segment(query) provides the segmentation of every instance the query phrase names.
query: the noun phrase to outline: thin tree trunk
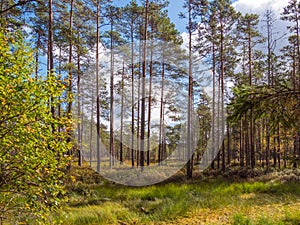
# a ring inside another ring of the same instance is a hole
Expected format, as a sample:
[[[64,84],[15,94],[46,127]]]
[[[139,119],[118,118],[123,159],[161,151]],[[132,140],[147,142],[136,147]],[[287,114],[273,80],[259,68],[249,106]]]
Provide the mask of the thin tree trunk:
[[[70,9],[69,28],[69,36],[70,34],[69,41],[69,58],[68,63],[69,63],[68,82],[68,103],[67,110],[68,118],[71,119],[72,115],[72,105],[73,101],[72,86],[73,77],[72,68],[71,64],[72,64],[73,45],[73,10],[74,0],[71,0],[70,5]]]
[[[188,106],[187,135],[187,160],[188,158],[187,167],[187,176],[190,180],[192,178],[192,174],[193,170],[192,161],[190,158],[192,153],[192,134],[191,130],[192,116],[192,103],[193,89],[193,85],[192,56],[192,14],[191,16],[192,11],[191,0],[189,0],[188,9],[189,29],[189,46],[188,44],[189,52],[189,63],[188,65],[189,69],[188,74],[189,78],[188,91]]]
[[[281,169],[281,159],[280,154],[281,156],[280,150],[281,152],[280,145],[281,140],[280,137],[280,128],[278,124],[277,133],[277,149],[278,163],[278,168]]]
[[[78,132],[78,165],[81,166],[82,166],[82,155],[81,146],[82,142],[81,137],[82,136],[81,131],[82,133],[81,126],[81,122],[82,124],[81,117],[81,91],[80,87],[81,75],[80,56],[78,52],[77,59],[77,68],[78,72],[77,83],[77,109],[78,107],[77,112],[78,122],[77,126]],[[79,38],[79,33],[78,35],[78,40]]]
[[[270,14],[267,14],[267,18],[268,40],[268,85],[273,85],[273,77],[271,77],[272,72],[271,68],[271,36],[272,34],[270,28],[271,30],[270,23]],[[269,124],[268,126],[269,120],[266,120],[266,169],[267,173],[269,172],[270,168],[270,137]]]
[[[257,126],[257,132],[256,147],[256,152],[259,157],[258,158],[258,159],[261,163],[262,159],[261,154],[262,156],[261,149],[261,135],[262,131],[261,133],[262,124],[260,122]]]
[[[273,165],[275,169],[276,167],[277,163],[277,159],[276,144],[276,138],[277,137],[273,136]]]
[[[227,163],[230,167],[231,159],[231,149],[230,134],[230,127],[228,122],[227,124]]]
[[[244,119],[245,121],[244,120],[245,126],[244,125],[245,132],[245,145],[246,161],[246,165],[247,167],[250,166],[250,161],[251,161],[249,149],[249,125],[247,119],[248,115],[247,117],[247,112]]]
[[[93,138],[93,134],[94,120],[93,122],[94,118],[94,97],[93,99],[94,94],[94,90],[92,87],[92,99],[91,97],[92,102],[91,109],[90,126],[90,131],[89,148],[90,163],[90,167],[92,167],[92,159],[93,157],[92,158],[93,152],[93,144],[92,142]],[[97,139],[98,141],[98,138]]]
[[[294,142],[293,157],[294,161],[293,164],[293,168],[297,168],[298,166],[298,164],[296,160],[297,158],[298,142],[297,131],[295,131],[294,134]]]
[[[58,74],[58,79],[61,80],[61,76],[62,64],[62,48],[63,47],[59,46],[59,59],[58,72],[59,76]],[[57,111],[58,118],[61,118],[61,106],[60,99],[61,101],[61,96],[59,96],[59,102],[57,108],[58,113]],[[58,129],[59,133],[61,131],[61,127],[59,127]]]
[[[137,152],[136,156],[137,166],[138,168],[140,165],[140,131],[140,109],[141,111],[140,102],[141,84],[141,75],[142,77],[141,70],[141,63],[140,63],[142,59],[142,50],[140,47],[139,54],[139,73],[138,86],[137,103],[137,144],[136,142],[137,148]],[[140,44],[141,46],[142,42],[140,39]]]
[[[134,142],[135,132],[134,113],[135,113],[134,106],[135,104],[134,99],[135,101],[134,92],[134,54],[134,44],[133,27],[133,19],[132,17],[131,28],[131,66],[131,84],[132,100],[131,117],[131,161],[132,169],[134,166]]]
[[[48,68],[47,68],[50,73],[54,71],[52,71],[54,68],[53,51],[53,11],[52,9],[53,5],[52,0],[49,0],[48,6],[49,8],[49,15],[48,32]]]
[[[114,56],[113,41],[114,43],[113,37],[113,33],[112,35],[113,29],[113,21],[111,21],[111,30],[110,49],[111,50],[110,57],[110,167],[111,169],[114,165],[114,154],[115,156],[114,149]]]
[[[240,167],[244,167],[244,157],[245,153],[244,155],[245,151],[243,150],[245,150],[244,145],[245,147],[244,143],[245,141],[244,136],[243,121],[243,117],[240,122]]]
[[[150,59],[149,72],[150,77],[149,82],[149,87],[148,104],[148,122],[147,129],[148,127],[147,134],[147,166],[151,165],[150,164],[150,149],[151,141],[150,142],[151,133],[150,135],[151,129],[151,114],[152,96],[151,98],[152,92],[152,81],[153,65],[152,60],[153,56],[153,52],[152,48],[153,44],[152,44],[153,42],[151,41]]]
[[[120,137],[120,160],[121,166],[123,163],[123,129],[124,113],[124,83],[125,69],[124,60],[123,63],[122,73],[121,88],[121,120]]]
[[[161,98],[160,103],[161,101],[160,108],[160,117],[159,134],[159,141],[158,158],[158,163],[160,166],[163,159],[163,136],[164,122],[163,118],[164,112],[164,91],[165,73],[165,69],[164,58],[163,60],[162,67],[162,71],[161,88]]]
[[[54,64],[53,47],[53,11],[52,9],[53,5],[52,0],[49,0],[49,16],[48,33],[48,73],[50,77],[53,72],[54,72]],[[55,115],[55,110],[54,106],[52,106],[53,99],[52,95],[50,98],[50,103],[51,111],[53,118]]]
[[[73,37],[73,8],[74,0],[71,0],[70,5],[69,25],[69,36],[70,34],[69,41],[69,57],[68,62],[69,66],[68,77],[68,82],[67,101],[67,117],[70,121],[72,118],[72,111],[73,95],[72,91],[73,89],[72,85],[73,79],[72,68],[71,63],[72,65],[73,43],[72,41]],[[68,133],[68,137],[67,142],[71,142],[71,136],[72,134],[70,130]],[[70,150],[69,155],[73,154],[72,153],[72,150]]]
[[[148,18],[149,2],[150,1],[146,0],[145,11],[145,15],[144,34],[143,53],[142,72],[142,94],[141,113],[141,138],[140,143],[141,141],[140,148],[141,152],[140,153],[140,162],[141,170],[143,170],[145,159],[145,121],[145,114],[146,108],[145,104],[146,84],[146,68],[147,62],[146,64],[147,46],[147,41],[148,31],[147,33],[148,25]]]
[[[266,162],[267,172],[269,172],[270,168],[270,134],[269,127],[270,126],[266,125]]]
[[[225,119],[224,118],[224,94],[225,90],[224,83],[225,76],[224,78],[225,73],[224,62],[224,44],[223,27],[223,23],[221,20],[221,36],[220,43],[221,47],[220,52],[220,58],[221,62],[220,66],[221,74],[221,120]],[[224,123],[222,120],[221,131],[222,135],[220,136],[223,138],[222,143],[222,171],[225,172],[226,168],[225,157],[225,153],[224,138],[224,134],[225,126],[224,128]]]
[[[213,40],[212,51],[212,60],[213,65],[212,69],[213,83],[213,90],[212,107],[212,145],[211,158],[212,162],[211,165],[211,169],[215,170],[215,150],[216,146],[215,141],[215,125],[216,127],[215,120],[216,117],[215,112],[215,108],[216,90],[216,64],[215,47],[215,43]]]
[[[286,136],[287,132],[288,131],[284,131],[284,147],[283,145],[284,151],[284,159],[283,157],[284,165],[284,169],[288,168],[287,167],[287,152],[289,147],[288,145],[287,134]]]
[[[166,153],[166,140],[165,125],[165,104],[163,104],[162,115],[162,151],[161,153],[162,163],[163,161],[165,165],[167,163],[166,158],[167,158]]]
[[[35,59],[36,63],[35,67],[36,65],[35,70],[35,76],[36,80],[38,80],[39,64],[39,51],[41,43],[40,42],[40,31],[37,31],[37,36],[38,34],[37,40],[36,51],[36,55]]]
[[[100,25],[100,0],[98,0],[97,3],[96,22],[96,67],[96,112],[96,120],[97,142],[97,172],[100,172],[101,167],[100,148],[100,103],[100,92],[99,65],[99,51]]]
[[[254,136],[253,117],[253,112],[251,107],[250,112],[250,118],[249,116],[250,124],[250,150],[251,166],[252,170],[255,166],[255,157],[254,140]],[[248,35],[248,58],[249,62],[248,66],[249,72],[249,85],[252,86],[252,50],[251,43],[252,45],[251,32],[251,25],[249,20],[248,22],[248,30],[249,28]]]

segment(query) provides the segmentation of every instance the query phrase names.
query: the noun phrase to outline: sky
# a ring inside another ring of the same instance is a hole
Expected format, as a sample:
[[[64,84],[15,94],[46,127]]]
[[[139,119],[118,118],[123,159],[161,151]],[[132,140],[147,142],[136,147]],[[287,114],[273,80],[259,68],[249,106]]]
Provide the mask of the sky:
[[[284,21],[280,21],[280,14],[283,10],[283,8],[288,4],[289,0],[233,0],[233,5],[236,10],[244,14],[247,13],[255,13],[259,15],[262,21],[264,19],[264,15],[267,9],[269,9],[273,11],[275,19],[276,19],[275,23],[275,27],[278,33],[282,33],[286,32],[286,24]],[[187,23],[186,19],[180,19],[178,15],[181,12],[185,12],[185,9],[183,8],[184,0],[169,0],[170,2],[168,8],[168,14],[171,20],[175,25],[178,31],[182,33],[186,32],[186,23]],[[121,5],[125,5],[130,0],[115,0],[116,4],[120,6]],[[264,28],[261,21],[260,29],[262,33],[265,33]]]
[[[237,0],[233,5],[235,9],[243,14],[248,13],[254,13],[260,15],[260,23],[258,28],[262,34],[266,37],[267,35],[267,31],[265,19],[266,10],[271,10],[273,14],[274,23],[273,30],[273,39],[275,40],[277,39],[276,43],[276,47],[275,51],[278,51],[287,44],[287,39],[288,35],[286,35],[288,31],[287,28],[288,23],[280,19],[283,8],[288,5],[289,0]]]
[[[280,20],[280,15],[282,12],[284,7],[288,5],[289,0],[235,0],[233,4],[232,4],[235,9],[243,14],[250,13],[254,13],[260,15],[260,23],[258,28],[263,35],[266,36],[266,27],[264,22],[266,10],[272,10],[275,22],[274,23],[274,39],[279,38],[284,35],[287,31],[287,22]],[[188,35],[186,32],[186,25],[187,21],[184,19],[179,19],[178,15],[180,12],[184,12],[183,5],[183,0],[170,0],[170,4],[168,8],[168,13],[171,20],[175,25],[177,29],[182,35],[184,42],[186,42]],[[277,49],[279,49],[286,45],[286,39],[280,39],[277,44]]]
[[[233,4],[236,10],[244,14],[247,13],[254,13],[259,14],[262,19],[267,9],[271,9],[274,13],[275,17],[280,18],[280,14],[285,6],[287,5],[289,0],[235,0]],[[170,17],[172,22],[175,23],[176,27],[179,31],[181,33],[185,32],[186,30],[186,21],[183,20],[178,18],[178,14],[182,11],[184,10],[183,7],[183,1],[181,0],[170,0],[170,4],[168,8],[169,13],[169,17]],[[284,26],[277,26],[278,29],[286,28]],[[283,23],[279,24],[277,25],[282,25]]]
[[[186,29],[186,22],[184,19],[180,19],[179,16],[178,16],[180,12],[184,12],[183,5],[183,0],[170,0],[170,3],[168,9],[168,14],[171,20],[176,26],[176,27],[180,33],[183,33]]]

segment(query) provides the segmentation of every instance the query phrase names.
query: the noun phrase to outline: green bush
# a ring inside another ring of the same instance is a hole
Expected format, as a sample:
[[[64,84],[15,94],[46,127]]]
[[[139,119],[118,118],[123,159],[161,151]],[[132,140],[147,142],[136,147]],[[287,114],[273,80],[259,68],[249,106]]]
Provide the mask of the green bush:
[[[35,68],[34,63],[33,53],[26,45],[20,32],[11,32],[1,29],[0,32],[0,191],[0,224],[4,221],[15,224],[20,221],[32,220],[46,220],[47,212],[58,207],[63,198],[64,193],[63,182],[68,159],[62,155],[71,147],[66,141],[66,131],[71,123],[64,117],[57,118],[52,115],[49,104],[54,108],[58,103],[58,98],[62,93],[63,87],[56,79],[53,74],[49,74],[45,79],[36,79],[32,76]]]

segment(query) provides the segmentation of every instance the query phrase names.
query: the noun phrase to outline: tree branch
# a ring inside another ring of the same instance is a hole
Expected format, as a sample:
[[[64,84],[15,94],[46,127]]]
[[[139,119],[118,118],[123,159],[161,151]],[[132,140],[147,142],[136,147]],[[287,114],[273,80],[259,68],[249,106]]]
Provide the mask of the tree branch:
[[[14,8],[19,7],[17,6],[22,6],[30,2],[38,1],[37,2],[39,1],[36,0],[21,0],[16,3],[5,9],[0,11],[0,15],[9,11],[13,9]]]

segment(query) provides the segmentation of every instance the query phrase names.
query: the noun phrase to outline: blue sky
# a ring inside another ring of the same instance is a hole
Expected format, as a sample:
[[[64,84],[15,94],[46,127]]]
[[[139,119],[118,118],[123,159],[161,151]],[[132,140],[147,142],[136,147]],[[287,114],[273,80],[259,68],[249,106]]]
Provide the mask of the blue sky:
[[[184,19],[179,19],[179,18],[178,14],[184,10],[183,7],[184,0],[170,0],[170,3],[168,9],[168,13],[171,20],[176,26],[176,27],[180,33],[184,33],[186,24],[185,26],[186,21],[182,20]],[[119,6],[123,6],[127,3],[131,1],[129,0],[114,0],[115,4]],[[137,0],[137,2],[139,2],[141,1]]]
[[[168,13],[171,20],[176,26],[176,27],[180,33],[182,33],[187,30],[185,28],[186,26],[186,21],[183,19],[179,19],[178,13],[179,14],[180,12],[184,12],[183,5],[184,1],[182,0],[171,0],[168,9]]]
[[[176,26],[176,27],[180,33],[182,33],[186,31],[186,21],[183,19],[179,19],[178,13],[186,11],[185,10],[183,7],[184,1],[182,0],[170,0],[170,3],[168,9],[169,16],[171,20]],[[233,3],[237,1],[239,0],[234,0],[232,1]]]
[[[184,20],[186,19],[180,19],[178,15],[179,15],[180,12],[184,12],[186,10],[183,8],[184,0],[168,0],[170,1],[167,11],[168,9],[168,14],[171,20],[175,25],[177,29],[180,33],[182,33],[186,31],[186,25],[187,21]],[[116,5],[121,6],[125,5],[127,3],[131,1],[129,0],[115,0]],[[232,1],[233,3],[237,1],[239,0],[234,0]]]

